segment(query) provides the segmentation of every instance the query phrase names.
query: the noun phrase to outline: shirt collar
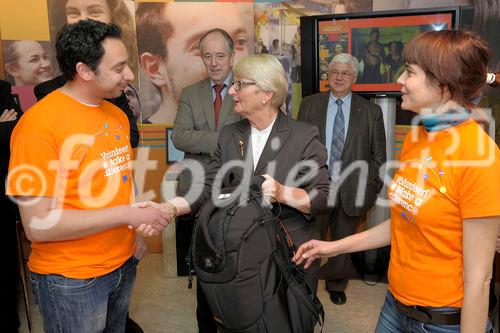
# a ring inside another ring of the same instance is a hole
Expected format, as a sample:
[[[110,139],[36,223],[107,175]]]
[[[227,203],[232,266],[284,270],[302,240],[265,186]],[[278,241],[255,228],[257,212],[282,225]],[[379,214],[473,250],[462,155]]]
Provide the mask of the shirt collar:
[[[345,96],[339,99],[341,99],[342,100],[343,104],[349,104],[351,102],[352,96],[352,92],[351,92]],[[330,92],[329,99],[333,102],[335,102],[339,98],[335,96]]]
[[[229,87],[230,85],[231,80],[232,82],[232,73],[229,73],[229,74],[226,78],[223,83],[224,83],[226,87]],[[213,86],[217,84],[211,79],[210,78],[211,87],[215,87]]]

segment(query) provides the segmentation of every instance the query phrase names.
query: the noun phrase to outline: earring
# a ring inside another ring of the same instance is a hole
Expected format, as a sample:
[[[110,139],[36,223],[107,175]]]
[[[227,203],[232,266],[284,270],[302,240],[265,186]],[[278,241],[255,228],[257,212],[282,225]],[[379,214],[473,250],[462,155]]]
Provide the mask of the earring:
[[[263,99],[262,104],[265,105],[266,103],[265,99],[264,101]]]

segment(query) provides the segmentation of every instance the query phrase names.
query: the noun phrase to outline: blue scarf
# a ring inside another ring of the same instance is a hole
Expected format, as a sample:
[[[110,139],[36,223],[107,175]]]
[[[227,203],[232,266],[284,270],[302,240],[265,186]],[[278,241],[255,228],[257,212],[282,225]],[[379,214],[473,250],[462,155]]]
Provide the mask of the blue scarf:
[[[447,112],[438,114],[424,115],[421,116],[421,121],[425,128],[428,132],[432,132],[444,130],[460,124],[468,120],[470,117],[469,113],[465,109],[461,109],[463,110]]]

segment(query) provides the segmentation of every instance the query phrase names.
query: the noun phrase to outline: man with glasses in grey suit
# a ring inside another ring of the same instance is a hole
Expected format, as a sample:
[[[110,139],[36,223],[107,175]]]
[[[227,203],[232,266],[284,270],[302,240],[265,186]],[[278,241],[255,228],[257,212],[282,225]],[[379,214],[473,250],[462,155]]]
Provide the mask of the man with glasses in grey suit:
[[[175,147],[185,153],[185,159],[195,160],[205,167],[210,160],[211,156],[216,149],[219,130],[226,125],[240,120],[242,118],[233,111],[234,104],[232,96],[227,93],[231,84],[232,76],[231,72],[235,56],[233,40],[227,32],[221,29],[213,29],[204,34],[201,38],[199,44],[200,54],[208,73],[208,78],[199,81],[183,89],[179,102],[179,107],[174,123],[172,138]],[[202,291],[198,284],[197,289],[197,296],[198,304],[196,313],[200,332],[217,333],[216,325]],[[193,174],[185,170],[179,174],[178,193],[186,193],[191,185]],[[205,175],[193,175],[200,177]]]
[[[386,147],[385,132],[382,112],[379,106],[366,100],[352,92],[352,86],[356,80],[358,72],[358,62],[356,58],[346,53],[342,53],[335,56],[329,64],[329,79],[330,91],[316,94],[303,98],[297,119],[315,125],[319,128],[322,143],[327,147],[329,159],[328,164],[332,185],[331,197],[329,202],[335,204],[333,211],[330,215],[321,217],[322,223],[322,234],[323,240],[329,227],[332,240],[337,240],[348,236],[354,233],[361,219],[374,204],[378,193],[382,187],[382,180],[379,174],[380,168],[386,161]],[[348,270],[351,258],[347,255],[340,255],[329,259],[324,268],[326,287],[334,304],[340,305],[346,302],[345,290],[348,282]],[[348,167],[361,166],[368,168],[367,180],[359,167],[351,169]],[[367,181],[362,193],[358,193],[358,183]],[[361,195],[363,200],[356,202],[357,195]]]

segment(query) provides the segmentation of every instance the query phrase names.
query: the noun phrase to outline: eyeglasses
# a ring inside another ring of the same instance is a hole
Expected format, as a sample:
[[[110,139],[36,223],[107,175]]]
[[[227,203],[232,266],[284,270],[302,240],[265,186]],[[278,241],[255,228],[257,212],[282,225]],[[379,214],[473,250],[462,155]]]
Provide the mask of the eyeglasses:
[[[333,71],[329,72],[329,75],[333,77],[348,78],[355,76],[353,72],[341,71],[343,72],[336,71]]]
[[[239,91],[243,88],[247,86],[253,85],[257,84],[255,82],[247,81],[231,81],[231,86],[235,88],[234,89],[235,91]]]

